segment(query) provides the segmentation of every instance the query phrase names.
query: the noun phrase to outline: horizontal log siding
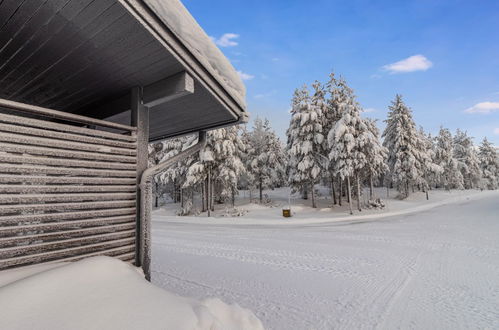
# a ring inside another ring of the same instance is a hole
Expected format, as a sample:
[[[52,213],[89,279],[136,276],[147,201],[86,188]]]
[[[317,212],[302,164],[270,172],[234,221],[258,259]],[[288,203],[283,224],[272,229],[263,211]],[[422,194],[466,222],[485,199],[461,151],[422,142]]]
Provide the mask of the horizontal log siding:
[[[106,255],[133,262],[135,257],[136,209],[136,183],[137,145],[135,132],[114,133],[68,124],[22,115],[0,113],[0,270],[39,263],[79,260],[88,256]]]

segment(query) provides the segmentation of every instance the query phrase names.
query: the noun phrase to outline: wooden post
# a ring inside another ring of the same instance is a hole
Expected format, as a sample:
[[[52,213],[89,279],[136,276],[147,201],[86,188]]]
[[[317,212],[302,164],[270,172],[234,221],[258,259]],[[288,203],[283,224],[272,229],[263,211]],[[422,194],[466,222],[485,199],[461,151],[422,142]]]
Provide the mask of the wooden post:
[[[143,103],[143,95],[141,87],[133,87],[131,94],[131,126],[136,127],[137,129],[137,195],[136,210],[136,242],[135,265],[141,267],[140,252],[142,246],[140,228],[141,228],[140,207],[141,201],[140,188],[139,186],[142,174],[147,169],[148,163],[148,153],[149,131],[149,110]]]

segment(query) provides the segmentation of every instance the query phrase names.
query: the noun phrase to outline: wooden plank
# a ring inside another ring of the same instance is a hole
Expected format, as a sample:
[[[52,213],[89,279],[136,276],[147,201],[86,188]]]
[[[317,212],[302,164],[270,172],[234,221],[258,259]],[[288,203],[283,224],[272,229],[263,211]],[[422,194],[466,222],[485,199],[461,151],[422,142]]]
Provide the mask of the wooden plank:
[[[0,153],[0,163],[24,164],[47,165],[51,166],[72,167],[99,169],[128,170],[136,170],[136,164],[127,164],[111,162],[96,162],[84,160],[76,160],[60,158],[39,157],[35,156],[24,155],[20,156],[16,154],[7,154]]]
[[[91,79],[95,71],[99,69],[101,63],[90,63],[78,70],[59,78],[59,81],[66,86],[71,86],[71,91],[67,91],[63,90],[57,93],[53,93],[52,96],[41,101],[44,106],[53,107],[59,104],[64,105],[71,101],[74,95],[78,95],[85,92],[89,89],[99,90],[98,85],[102,84],[102,79]],[[147,66],[151,60],[163,57],[165,52],[155,40],[151,40],[148,44],[136,50],[133,56],[126,52],[116,58],[108,59],[114,61],[119,61],[121,67],[113,72],[121,79],[126,73],[130,74],[130,68],[134,68],[136,71],[140,72],[142,68]],[[78,109],[78,113],[84,113],[87,115],[102,119],[110,116],[103,115],[101,116],[96,116],[92,113],[82,112]],[[90,104],[89,111],[95,111],[95,107]],[[103,64],[108,63],[104,59]]]
[[[83,194],[0,194],[0,204],[12,204],[37,203],[60,202],[73,202],[102,201],[135,200],[136,194],[134,193],[85,193]],[[23,207],[19,205],[20,208]]]
[[[37,137],[22,135],[23,134],[8,133],[0,132],[0,141],[3,142],[19,144],[26,144],[32,146],[39,146],[71,150],[90,151],[94,153],[113,154],[119,155],[134,156],[136,155],[136,149],[126,149],[107,146],[102,146],[68,141]]]
[[[22,103],[4,99],[0,99],[0,107],[16,110],[24,112],[56,119],[65,120],[73,122],[104,127],[127,131],[134,131],[136,128],[126,125],[118,124],[89,117],[77,115],[69,113]]]
[[[33,39],[31,43],[21,50],[14,60],[9,63],[10,68],[8,72],[1,72],[0,81],[7,80],[8,83],[12,82],[26,70],[27,63],[37,54],[49,51],[46,45],[50,45],[55,37],[62,39],[61,31],[64,29],[71,31],[71,35],[77,32],[80,28],[89,24],[93,19],[97,18],[106,11],[106,9],[113,5],[113,0],[102,0],[98,1],[93,1],[75,16],[68,14],[58,19],[54,20],[49,26],[40,28],[42,33]],[[65,40],[61,40],[63,43]]]
[[[59,175],[84,176],[99,177],[105,178],[112,177],[135,178],[136,171],[116,170],[89,169],[81,168],[75,168],[53,167],[34,165],[30,165],[10,164],[0,163],[0,173],[19,174],[21,173],[26,174],[36,174]]]
[[[127,135],[92,129],[71,125],[55,123],[46,120],[42,120],[25,117],[21,116],[5,114],[0,114],[0,122],[3,122],[32,127],[63,132],[75,133],[88,136],[95,137],[100,137],[106,139],[110,139],[114,140],[135,142],[136,140],[135,136],[131,135]]]
[[[27,212],[50,211],[60,211],[67,212],[71,210],[82,210],[103,209],[107,209],[129,207],[135,207],[136,201],[134,200],[120,200],[116,201],[108,201],[86,202],[63,203],[43,204],[12,205],[0,205],[0,215],[13,214],[11,213]]]
[[[134,245],[129,245],[127,246],[111,249],[109,249],[93,253],[89,253],[72,257],[65,258],[53,261],[53,263],[68,262],[72,262],[76,261],[95,256],[107,256],[115,258],[127,262],[134,258],[134,252],[129,252],[134,250]]]
[[[47,21],[43,24],[29,24],[27,29],[23,33],[28,37],[18,36],[8,46],[9,49],[2,51],[2,56],[9,56],[8,61],[5,61],[4,65],[0,67],[0,76],[3,76],[17,68],[24,59],[38,49],[51,38],[49,37],[56,33],[65,25],[72,21],[74,17],[84,10],[88,8],[90,3],[95,0],[81,0],[77,1],[71,1],[64,6],[60,11],[56,12],[46,4],[41,10],[50,11],[54,14],[49,16],[45,14]]]
[[[116,216],[127,215],[131,215],[135,216],[136,208],[132,207],[130,208],[108,209],[93,210],[70,212],[66,212],[46,214],[28,214],[0,217],[0,226],[13,225],[32,223],[48,223],[56,221],[65,221],[92,218],[99,218]]]
[[[17,125],[5,124],[0,123],[0,131],[11,133],[15,133],[25,135],[35,136],[45,138],[56,139],[66,141],[70,141],[84,143],[104,147],[109,146],[118,148],[131,149],[135,149],[136,147],[135,143],[131,143],[120,141],[110,140],[69,133],[65,133],[48,130],[47,128],[40,129],[29,127],[21,126]]]
[[[60,250],[34,254],[0,260],[0,270],[19,265],[24,265],[32,263],[39,263],[50,260],[59,259],[58,261],[62,261],[61,257],[87,257],[93,255],[105,255],[116,248],[120,247],[120,249],[130,251],[134,246],[134,238],[123,239],[103,242]]]
[[[65,240],[75,238],[82,238],[95,235],[109,233],[127,232],[128,234],[132,233],[135,227],[135,223],[125,223],[123,224],[118,224],[87,228],[80,228],[72,230],[44,233],[43,232],[35,234],[20,236],[13,236],[0,238],[0,251],[3,248],[36,243],[42,241],[46,243],[57,240]]]
[[[3,28],[7,24],[18,9],[23,3],[25,1],[13,0],[3,0],[0,4],[0,32]]]
[[[98,184],[107,185],[134,185],[136,180],[133,178],[110,178],[88,177],[76,177],[62,176],[58,177],[46,176],[38,176],[16,175],[4,175],[0,174],[0,183],[10,183],[35,184],[80,184],[82,185],[87,184],[94,185]]]
[[[66,250],[73,247],[83,245],[88,245],[108,241],[115,241],[124,239],[128,239],[129,244],[134,241],[134,230],[120,231],[122,232],[99,234],[57,241],[20,246],[4,248],[0,249],[0,260],[33,253],[37,253],[60,249]]]
[[[97,227],[107,225],[126,223],[133,224],[135,228],[135,215],[126,215],[124,216],[108,217],[104,218],[88,219],[56,222],[52,223],[35,224],[25,225],[16,225],[5,227],[0,227],[0,237],[12,236],[13,235],[27,234],[35,232],[44,232],[57,231],[80,228]]]
[[[137,188],[133,185],[81,185],[77,186],[73,185],[43,185],[39,186],[35,185],[24,185],[17,184],[13,185],[0,185],[0,193],[61,193],[79,193],[92,192],[96,193],[109,192],[135,192]]]
[[[36,57],[38,65],[27,70],[24,68],[21,74],[16,74],[16,78],[7,86],[7,91],[12,97],[37,84],[44,74],[65,58],[81,50],[82,46],[90,43],[90,39],[95,35],[105,31],[117,21],[123,18],[125,14],[120,5],[115,3],[114,5],[104,10],[93,17],[87,17],[88,22],[81,22],[78,24],[74,21],[56,35],[40,50],[32,54],[32,57]]]
[[[95,160],[104,161],[128,163],[135,164],[136,162],[136,157],[132,156],[114,155],[80,151],[75,151],[37,146],[23,145],[12,143],[4,143],[0,142],[0,151],[16,153],[57,157],[63,158]]]
[[[12,36],[19,32],[20,28],[26,24],[36,13],[39,9],[47,0],[43,1],[23,1],[20,5],[9,19],[5,24],[3,24],[0,30],[0,51],[5,48],[12,39]]]
[[[51,0],[49,6],[46,2],[41,6],[26,24],[17,27],[17,31],[12,35],[5,35],[0,34],[0,44],[2,44],[5,39],[9,37],[9,41],[1,51],[2,58],[9,59],[21,49],[22,49],[26,42],[28,41],[41,30],[41,27],[47,26],[52,19],[70,0]],[[0,65],[0,68],[8,62],[8,60]]]

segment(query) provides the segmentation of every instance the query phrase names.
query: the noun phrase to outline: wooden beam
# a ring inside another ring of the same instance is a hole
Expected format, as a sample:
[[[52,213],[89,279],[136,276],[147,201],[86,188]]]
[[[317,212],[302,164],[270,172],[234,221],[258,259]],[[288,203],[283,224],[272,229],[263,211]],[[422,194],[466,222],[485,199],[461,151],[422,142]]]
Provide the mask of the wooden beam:
[[[142,87],[142,101],[144,106],[151,107],[194,93],[194,79],[186,72],[184,71],[171,76],[153,83],[146,86]],[[86,109],[85,113],[88,115],[95,116],[99,118],[107,118],[131,109],[130,102],[131,94],[127,92],[127,94],[97,106],[92,106]]]
[[[151,107],[167,102],[180,97],[194,93],[194,80],[188,73],[184,71],[162,80],[144,87],[143,97],[144,105]]]
[[[142,174],[147,168],[148,164],[148,153],[149,131],[149,108],[143,104],[143,100],[144,96],[142,87],[134,87],[131,92],[131,103],[129,103],[131,110],[131,125],[137,128],[136,135],[137,133],[137,175],[136,179],[137,187],[139,187]],[[136,204],[136,252],[135,265],[140,267],[140,251],[142,242],[140,242],[141,233],[140,232],[141,221],[140,214],[140,188],[137,189]]]

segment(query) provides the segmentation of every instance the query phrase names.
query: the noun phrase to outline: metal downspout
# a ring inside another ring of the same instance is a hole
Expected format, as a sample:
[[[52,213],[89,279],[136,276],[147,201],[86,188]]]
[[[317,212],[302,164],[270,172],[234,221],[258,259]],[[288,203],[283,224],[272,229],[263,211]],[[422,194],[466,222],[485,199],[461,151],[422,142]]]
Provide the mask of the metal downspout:
[[[164,162],[149,168],[144,171],[142,175],[139,187],[140,189],[140,201],[141,205],[140,210],[140,235],[141,241],[139,255],[143,271],[147,280],[150,281],[151,277],[150,269],[151,259],[151,230],[152,200],[152,180],[155,175],[165,170],[177,162],[198,152],[206,146],[206,131],[200,131],[198,141],[196,144],[183,151],[177,155],[172,157]]]

